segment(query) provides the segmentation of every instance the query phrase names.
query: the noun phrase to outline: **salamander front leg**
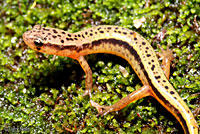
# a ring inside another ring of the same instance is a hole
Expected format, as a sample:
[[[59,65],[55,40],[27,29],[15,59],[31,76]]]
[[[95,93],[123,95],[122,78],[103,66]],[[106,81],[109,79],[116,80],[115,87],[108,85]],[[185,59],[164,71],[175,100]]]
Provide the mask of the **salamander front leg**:
[[[127,96],[123,98],[113,105],[109,106],[104,106],[104,105],[102,106],[95,102],[91,100],[90,101],[91,105],[97,109],[98,113],[98,115],[105,115],[110,112],[117,111],[125,107],[130,103],[134,101],[138,100],[144,97],[152,95],[151,94],[151,90],[150,86],[146,86],[146,85],[137,90],[131,93]]]
[[[92,83],[92,73],[91,69],[88,64],[84,57],[82,56],[81,56],[77,59],[79,63],[84,71],[86,75],[85,84],[86,90],[83,96],[89,95],[91,98]]]
[[[161,53],[158,52],[157,55],[162,58],[162,66],[161,66],[164,72],[166,77],[168,78],[166,79],[169,79],[170,73],[170,66],[171,62],[174,58],[173,53],[173,51],[169,49],[169,45],[167,45],[167,50],[165,50],[159,45],[158,45],[161,50]]]

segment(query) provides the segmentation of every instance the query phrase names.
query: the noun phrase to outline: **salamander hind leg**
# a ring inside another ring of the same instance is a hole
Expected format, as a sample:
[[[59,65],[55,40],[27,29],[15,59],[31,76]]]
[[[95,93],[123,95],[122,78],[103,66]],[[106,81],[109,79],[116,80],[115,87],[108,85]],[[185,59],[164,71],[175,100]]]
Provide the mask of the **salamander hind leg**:
[[[162,66],[161,66],[164,72],[166,77],[168,78],[166,79],[169,79],[170,73],[170,65],[172,60],[174,59],[173,52],[170,48],[169,50],[169,45],[167,45],[167,50],[165,50],[159,45],[158,45],[161,50],[161,53],[158,52],[157,55],[162,58]]]
[[[127,96],[123,98],[113,105],[109,106],[106,106],[102,105],[102,106],[95,102],[91,100],[90,101],[91,105],[97,109],[98,113],[98,115],[105,115],[110,112],[117,111],[124,108],[126,106],[130,103],[132,102],[140,99],[147,96],[151,96],[152,95],[151,92],[152,90],[150,86],[146,85],[137,90],[131,93]]]

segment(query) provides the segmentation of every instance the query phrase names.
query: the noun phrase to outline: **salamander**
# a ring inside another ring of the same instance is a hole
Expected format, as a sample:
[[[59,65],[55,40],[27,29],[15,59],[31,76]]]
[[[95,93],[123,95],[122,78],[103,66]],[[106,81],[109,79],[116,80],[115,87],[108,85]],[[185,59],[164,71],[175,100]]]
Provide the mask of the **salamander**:
[[[92,72],[87,62],[84,58],[85,55],[97,53],[106,53],[116,55],[123,58],[129,63],[136,73],[141,81],[143,85],[141,88],[131,93],[113,105],[109,106],[102,106],[95,102],[90,100],[91,105],[95,107],[100,115],[104,115],[108,113],[113,111],[117,111],[123,108],[132,102],[141,98],[148,96],[152,96],[161,104],[172,114],[174,115],[181,125],[183,129],[185,134],[198,134],[198,126],[194,117],[192,113],[186,104],[178,94],[174,88],[168,80],[169,78],[169,66],[173,56],[172,51],[168,49],[163,51],[163,68],[159,64],[156,54],[148,41],[139,34],[133,31],[119,26],[103,25],[94,27],[74,33],[70,33],[63,30],[52,28],[43,27],[39,25],[35,25],[33,29],[24,33],[23,38],[24,42],[33,49],[39,52],[55,55],[69,57],[78,61],[84,71],[86,75],[85,85],[86,89],[85,95],[91,95],[92,83]]]

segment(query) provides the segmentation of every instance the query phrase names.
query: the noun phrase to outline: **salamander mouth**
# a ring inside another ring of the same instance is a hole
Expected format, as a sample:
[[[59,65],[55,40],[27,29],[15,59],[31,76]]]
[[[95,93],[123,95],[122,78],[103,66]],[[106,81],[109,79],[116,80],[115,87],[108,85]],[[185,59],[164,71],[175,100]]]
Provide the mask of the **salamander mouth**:
[[[33,46],[33,42],[34,38],[32,37],[35,37],[30,35],[30,31],[28,31],[23,34],[23,39],[25,43],[26,44],[32,48],[33,48],[34,44]]]
[[[29,38],[28,40],[27,36],[28,38],[27,33],[26,31],[23,35],[23,39],[26,44],[30,44],[28,42]]]

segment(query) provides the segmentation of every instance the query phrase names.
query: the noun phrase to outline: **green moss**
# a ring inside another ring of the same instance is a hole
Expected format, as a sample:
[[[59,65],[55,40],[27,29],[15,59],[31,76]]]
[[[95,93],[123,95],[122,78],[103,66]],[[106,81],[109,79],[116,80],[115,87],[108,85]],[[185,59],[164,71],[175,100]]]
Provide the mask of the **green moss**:
[[[22,34],[36,24],[41,24],[66,30],[70,32],[76,32],[94,25],[105,24],[123,26],[138,32],[150,42],[155,42],[152,46],[156,49],[158,44],[165,46],[170,43],[170,48],[174,50],[176,57],[173,62],[170,81],[177,91],[193,112],[200,126],[200,119],[198,111],[200,95],[200,77],[199,72],[200,62],[199,23],[200,1],[198,0],[173,2],[168,0],[161,1],[150,1],[147,5],[146,1],[137,1],[124,0],[126,1],[102,0],[91,1],[85,0],[81,1],[77,0],[72,1],[48,0],[37,0],[33,3],[25,0],[5,0],[0,2],[0,97],[0,130],[4,133],[58,133],[74,132],[77,133],[142,133],[184,133],[177,120],[155,100],[151,97],[144,98],[130,104],[122,110],[110,113],[104,116],[96,117],[97,111],[89,103],[89,97],[83,97],[85,86],[84,73],[76,61],[70,59],[65,57],[55,57],[45,54],[35,52],[25,45],[22,39]],[[116,56],[104,55],[92,55],[87,57],[93,72],[93,81],[94,87],[91,99],[103,105],[112,105],[128,94],[140,88],[142,84],[128,63]],[[153,38],[164,29],[167,31],[165,37],[160,41]],[[138,20],[143,17],[146,19],[139,28],[135,27],[134,20]],[[120,65],[124,67],[128,73],[126,77],[121,73],[119,67]]]

